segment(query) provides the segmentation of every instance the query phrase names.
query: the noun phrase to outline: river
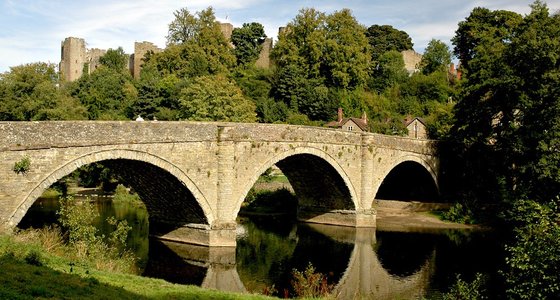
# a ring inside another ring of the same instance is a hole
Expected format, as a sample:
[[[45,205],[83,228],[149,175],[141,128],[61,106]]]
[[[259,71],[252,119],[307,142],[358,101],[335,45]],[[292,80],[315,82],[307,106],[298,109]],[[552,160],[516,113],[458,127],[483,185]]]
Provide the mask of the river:
[[[238,218],[237,247],[217,256],[208,248],[160,241],[148,237],[148,215],[145,209],[126,203],[114,203],[108,198],[99,198],[96,202],[102,219],[112,216],[128,222],[133,228],[128,238],[128,243],[139,259],[139,264],[144,276],[161,278],[174,283],[189,284],[232,291],[258,293],[274,291],[277,296],[292,295],[293,269],[303,271],[310,265],[328,278],[326,283],[339,298],[382,299],[437,299],[455,282],[458,275],[464,280],[471,281],[477,273],[482,273],[492,282],[497,276],[503,248],[497,233],[490,231],[458,230],[443,229],[433,230],[410,230],[404,231],[364,229],[298,223],[284,218]],[[56,222],[57,200],[40,198],[30,209],[20,224],[19,228],[36,227]],[[104,233],[107,229],[107,224],[99,220],[97,227]]]

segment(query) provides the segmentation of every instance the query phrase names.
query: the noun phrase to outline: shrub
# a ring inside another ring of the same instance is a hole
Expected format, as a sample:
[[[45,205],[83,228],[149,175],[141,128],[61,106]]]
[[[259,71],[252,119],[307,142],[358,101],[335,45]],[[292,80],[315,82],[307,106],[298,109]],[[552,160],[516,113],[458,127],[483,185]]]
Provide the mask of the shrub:
[[[473,281],[469,283],[465,281],[458,275],[455,283],[451,288],[449,292],[443,295],[443,300],[454,300],[458,299],[465,300],[471,300],[488,299],[484,295],[485,290],[483,286],[484,286],[485,281],[482,274],[478,273]]]
[[[107,237],[98,233],[98,229],[93,225],[95,219],[99,217],[99,213],[91,202],[76,203],[71,197],[63,197],[60,201],[61,206],[58,212],[59,216],[59,221],[66,230],[69,245],[78,259],[89,262],[94,265],[97,269],[109,271],[125,271],[129,272],[134,270],[136,260],[132,253],[126,247],[126,239],[131,228],[126,221],[119,221],[114,218],[108,218],[106,221],[116,229]]]
[[[507,292],[510,298],[517,299],[560,299],[560,209],[554,201],[544,205],[533,201],[517,201],[512,213],[518,221],[525,220],[525,224],[514,229],[515,237],[514,242],[506,246],[507,255],[505,260],[509,270],[503,272],[507,285]]]
[[[19,161],[14,164],[13,168],[13,172],[14,172],[17,174],[25,174],[29,171],[31,166],[31,162],[30,158],[26,156]]]
[[[292,273],[293,275],[292,286],[297,297],[302,297],[306,298],[319,297],[324,297],[328,296],[335,286],[329,285],[327,281],[327,277],[321,273],[316,271],[312,264],[310,262],[306,269],[302,272],[298,271],[297,269],[293,269]]]
[[[448,211],[441,213],[441,219],[453,222],[465,224],[471,224],[475,223],[472,210],[465,205],[459,203],[455,203]]]

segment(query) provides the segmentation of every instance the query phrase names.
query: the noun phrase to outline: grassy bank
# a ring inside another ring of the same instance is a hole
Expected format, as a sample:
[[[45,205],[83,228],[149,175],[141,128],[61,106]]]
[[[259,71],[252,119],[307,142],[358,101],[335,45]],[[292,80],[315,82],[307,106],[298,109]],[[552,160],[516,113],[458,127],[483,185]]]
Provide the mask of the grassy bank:
[[[0,299],[113,299],[271,299],[266,296],[229,293],[203,289],[199,287],[173,284],[161,280],[114,272],[100,271],[89,265],[75,262],[71,259],[51,254],[36,240],[29,241],[19,236],[11,236],[1,235],[0,240]]]

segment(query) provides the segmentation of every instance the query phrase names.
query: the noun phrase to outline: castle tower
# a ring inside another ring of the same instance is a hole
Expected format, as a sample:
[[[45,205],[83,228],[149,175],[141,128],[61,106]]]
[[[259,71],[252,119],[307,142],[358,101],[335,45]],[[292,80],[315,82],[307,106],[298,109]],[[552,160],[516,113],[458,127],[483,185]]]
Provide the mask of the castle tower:
[[[228,23],[219,23],[221,31],[224,36],[228,42],[230,42],[233,31],[234,28],[232,24]]]
[[[255,64],[256,66],[261,68],[268,69],[271,67],[270,53],[272,49],[273,45],[273,41],[272,38],[266,38],[262,45],[262,48],[259,54],[259,56]]]
[[[61,60],[60,64],[59,69],[62,74],[63,78],[67,81],[72,81],[76,80],[82,76],[84,65],[87,61],[85,43],[84,39],[72,37],[67,37],[61,44]]]
[[[159,48],[154,44],[150,42],[145,41],[143,42],[135,42],[134,49],[134,54],[131,55],[130,63],[130,69],[134,79],[139,79],[141,70],[142,69],[143,59],[149,51],[156,53],[163,51],[163,50]]]

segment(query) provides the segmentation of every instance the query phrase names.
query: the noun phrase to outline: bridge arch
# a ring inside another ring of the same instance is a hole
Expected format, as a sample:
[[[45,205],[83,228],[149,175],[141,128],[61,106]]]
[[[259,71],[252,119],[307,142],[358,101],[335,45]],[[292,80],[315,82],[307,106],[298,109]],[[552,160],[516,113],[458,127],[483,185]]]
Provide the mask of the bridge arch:
[[[325,164],[325,167],[331,168],[334,174],[331,174],[339,177],[342,181],[347,191],[349,198],[348,200],[353,207],[347,209],[355,209],[359,207],[359,199],[354,186],[348,174],[332,156],[319,148],[304,146],[302,147],[295,147],[280,153],[265,161],[253,174],[247,182],[241,189],[238,198],[235,203],[235,210],[233,213],[233,220],[237,216],[242,204],[250,190],[255,184],[260,176],[269,168],[281,162],[294,157],[303,156],[316,160]],[[280,166],[278,167],[284,172]]]
[[[434,186],[436,194],[439,194],[439,185],[438,172],[437,165],[433,162],[430,161],[419,155],[413,155],[409,154],[402,156],[398,157],[385,166],[387,166],[376,171],[380,174],[380,179],[376,184],[373,195],[376,200],[380,191],[380,190],[384,183],[388,180],[390,175],[395,172],[398,168],[406,165],[410,166],[414,166],[417,170],[421,170],[426,173],[420,175],[425,175],[431,179],[431,184]]]
[[[19,223],[30,207],[42,194],[48,188],[54,183],[81,167],[93,163],[105,161],[113,161],[124,160],[134,162],[138,162],[155,167],[164,171],[186,187],[196,201],[203,213],[206,220],[209,224],[214,221],[215,217],[211,208],[207,200],[199,189],[187,175],[177,167],[165,159],[143,151],[124,149],[113,149],[109,150],[104,150],[88,153],[72,159],[48,174],[26,195],[23,201],[19,204],[14,212],[9,218],[7,223],[9,227],[14,227]]]

